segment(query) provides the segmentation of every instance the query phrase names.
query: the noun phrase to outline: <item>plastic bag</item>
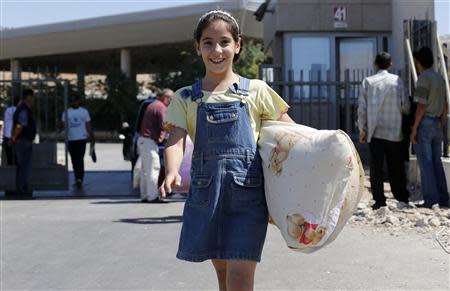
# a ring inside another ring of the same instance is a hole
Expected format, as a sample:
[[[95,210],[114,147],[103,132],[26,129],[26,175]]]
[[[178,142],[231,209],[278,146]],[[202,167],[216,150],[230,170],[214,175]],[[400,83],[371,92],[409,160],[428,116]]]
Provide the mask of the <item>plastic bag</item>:
[[[262,126],[258,143],[263,165],[266,198],[270,216],[274,223],[279,229],[289,248],[302,252],[308,253],[319,249],[335,239],[355,210],[361,197],[364,184],[364,174],[361,162],[352,141],[342,130],[319,130],[296,124],[273,121],[265,121]]]
[[[141,163],[141,157],[139,156],[136,161],[135,165],[133,169],[133,189],[139,189],[140,185],[140,181]]]

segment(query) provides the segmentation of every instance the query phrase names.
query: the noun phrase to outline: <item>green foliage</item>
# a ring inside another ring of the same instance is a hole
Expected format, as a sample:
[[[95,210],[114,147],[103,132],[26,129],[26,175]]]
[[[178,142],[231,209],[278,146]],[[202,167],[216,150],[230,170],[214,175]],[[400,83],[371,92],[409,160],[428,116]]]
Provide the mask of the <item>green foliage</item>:
[[[107,98],[104,103],[99,100],[87,102],[87,106],[92,110],[92,116],[108,116],[108,129],[120,129],[122,122],[127,122],[131,125],[134,120],[138,105],[136,97],[138,92],[138,88],[136,82],[132,80],[122,73],[120,69],[113,69],[107,74],[105,88],[107,94]]]
[[[157,59],[153,65],[155,76],[155,80],[153,84],[160,89],[169,88],[176,90],[180,88],[191,84],[204,75],[204,67],[201,59],[197,54],[192,43],[185,43],[185,44],[167,48],[167,52],[164,58]]]
[[[259,69],[259,65],[266,61],[266,57],[263,51],[263,47],[261,42],[251,40],[247,43],[244,43],[239,59],[235,65],[235,71],[239,74],[248,78],[253,79],[258,78]]]

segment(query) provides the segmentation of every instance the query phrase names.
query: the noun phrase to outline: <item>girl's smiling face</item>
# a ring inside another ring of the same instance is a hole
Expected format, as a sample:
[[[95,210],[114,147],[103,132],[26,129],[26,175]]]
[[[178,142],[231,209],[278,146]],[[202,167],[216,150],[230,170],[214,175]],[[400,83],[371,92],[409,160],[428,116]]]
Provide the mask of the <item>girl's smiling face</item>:
[[[197,52],[204,62],[207,73],[218,75],[225,74],[232,70],[234,56],[240,52],[240,38],[237,43],[233,38],[233,37],[226,22],[221,20],[217,20],[209,24],[203,31],[199,42],[196,43]]]

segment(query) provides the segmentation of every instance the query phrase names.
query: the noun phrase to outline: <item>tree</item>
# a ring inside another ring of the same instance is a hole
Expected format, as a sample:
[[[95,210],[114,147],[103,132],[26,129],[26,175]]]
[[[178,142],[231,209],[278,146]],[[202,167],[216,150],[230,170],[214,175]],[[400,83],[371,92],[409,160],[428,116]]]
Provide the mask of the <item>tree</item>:
[[[107,112],[111,119],[113,128],[119,128],[123,122],[127,122],[131,124],[134,120],[138,105],[137,98],[138,88],[136,82],[129,78],[119,69],[114,69],[107,74],[105,88],[107,95],[106,101],[102,107],[102,114]]]
[[[240,55],[239,59],[235,65],[235,69],[237,73],[248,78],[253,79],[258,78],[259,70],[259,65],[266,61],[266,57],[263,51],[262,43],[255,41],[251,40],[247,43],[243,43],[243,48]]]

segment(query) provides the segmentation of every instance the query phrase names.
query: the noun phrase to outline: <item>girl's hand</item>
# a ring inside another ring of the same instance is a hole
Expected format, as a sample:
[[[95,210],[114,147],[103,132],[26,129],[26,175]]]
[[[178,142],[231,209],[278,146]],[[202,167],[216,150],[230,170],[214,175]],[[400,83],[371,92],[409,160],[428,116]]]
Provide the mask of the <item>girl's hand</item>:
[[[165,178],[160,188],[159,189],[159,193],[161,198],[165,198],[167,194],[172,192],[172,186],[175,185],[180,186],[181,184],[181,176],[177,173],[167,173]]]

